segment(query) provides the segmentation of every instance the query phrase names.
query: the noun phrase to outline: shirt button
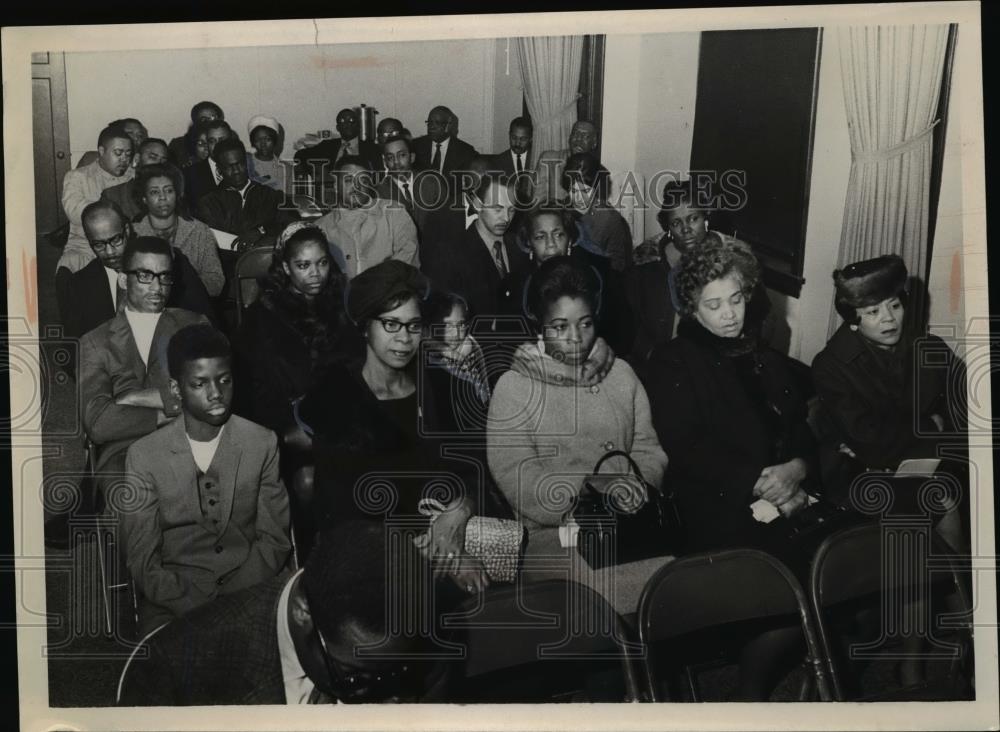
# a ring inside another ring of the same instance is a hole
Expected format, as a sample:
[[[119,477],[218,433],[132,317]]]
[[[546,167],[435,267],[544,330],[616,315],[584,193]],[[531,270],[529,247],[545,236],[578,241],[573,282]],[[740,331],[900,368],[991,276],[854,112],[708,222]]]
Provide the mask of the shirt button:
[[[612,441],[608,441],[604,443],[604,448],[607,452],[608,451],[614,450],[614,444]]]
[[[221,545],[217,545],[213,548],[217,554],[219,554],[223,552],[223,548]]]
[[[208,502],[210,506],[212,506],[216,505],[217,501],[216,499],[208,499],[210,500]]]
[[[212,489],[214,486],[214,484],[210,481],[209,481],[205,483],[205,487],[208,489]]]
[[[593,394],[597,394],[600,392],[600,388],[597,384],[594,385],[590,387],[590,392]]]
[[[223,578],[219,578],[216,583],[218,586],[222,586],[224,584],[224,580]]]

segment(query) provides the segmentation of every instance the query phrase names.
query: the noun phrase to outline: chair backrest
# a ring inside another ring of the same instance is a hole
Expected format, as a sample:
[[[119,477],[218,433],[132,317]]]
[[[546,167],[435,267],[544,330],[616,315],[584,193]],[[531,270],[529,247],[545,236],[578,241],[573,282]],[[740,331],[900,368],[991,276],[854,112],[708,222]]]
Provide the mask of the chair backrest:
[[[799,613],[805,609],[805,596],[799,584],[785,566],[771,555],[751,549],[736,549],[683,557],[665,566],[648,581],[640,599],[638,615],[643,642],[654,643],[727,623]]]
[[[922,550],[913,540],[903,544],[900,537],[886,537],[884,524],[869,522],[841,530],[826,538],[815,553],[810,570],[809,597],[816,622],[818,637],[827,660],[830,677],[837,700],[845,700],[843,685],[833,651],[829,610],[839,604],[868,597],[885,608],[884,592],[898,592],[899,607],[922,599],[916,585],[938,586],[947,581],[957,597],[963,616],[971,612],[971,602],[959,577],[951,551],[928,526],[926,542]],[[886,566],[891,560],[883,551],[888,544],[894,546],[907,554],[897,558],[897,566]],[[968,627],[959,624],[967,636],[971,635]],[[957,664],[960,659],[957,652],[953,660]]]
[[[610,604],[591,588],[571,581],[547,580],[492,588],[463,605],[461,609],[442,618],[442,625],[446,632],[458,631],[466,649],[464,676],[466,681],[505,670],[569,661],[583,669],[587,663],[611,662],[620,664],[622,682],[627,699],[638,699],[639,689],[632,661],[641,651],[639,645],[627,643],[621,619]],[[563,673],[553,668],[548,676],[555,677]]]
[[[822,668],[822,659],[804,591],[789,569],[772,555],[752,549],[733,549],[683,557],[665,566],[648,581],[640,599],[637,615],[641,642],[647,647],[646,666],[649,697],[658,702],[661,696],[655,673],[654,644],[697,632],[738,622],[790,615],[798,616],[805,638],[809,659],[814,669],[821,699],[828,700],[830,693]]]
[[[272,261],[273,247],[255,247],[241,254],[236,264],[235,273],[236,282],[237,320],[241,318],[243,309],[247,307],[257,299],[259,292],[258,280],[266,276]]]

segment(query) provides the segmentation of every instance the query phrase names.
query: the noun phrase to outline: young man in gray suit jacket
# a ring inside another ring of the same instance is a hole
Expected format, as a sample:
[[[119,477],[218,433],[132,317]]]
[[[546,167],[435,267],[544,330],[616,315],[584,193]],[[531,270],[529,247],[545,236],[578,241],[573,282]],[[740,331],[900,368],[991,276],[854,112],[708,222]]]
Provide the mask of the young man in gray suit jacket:
[[[231,413],[233,386],[230,345],[224,335],[209,325],[201,324],[180,329],[170,341],[167,355],[171,392],[181,405],[181,416],[170,424],[134,443],[127,451],[126,474],[133,487],[132,502],[121,510],[127,564],[139,594],[139,632],[143,634],[216,598],[274,578],[284,569],[290,553],[288,496],[279,476],[277,438],[273,432]]]

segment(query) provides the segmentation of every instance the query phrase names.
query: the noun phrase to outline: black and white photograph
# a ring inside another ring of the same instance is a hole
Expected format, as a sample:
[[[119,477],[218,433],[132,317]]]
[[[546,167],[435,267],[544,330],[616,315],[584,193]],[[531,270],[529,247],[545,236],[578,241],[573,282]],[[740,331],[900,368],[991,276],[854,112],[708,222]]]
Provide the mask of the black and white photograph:
[[[999,729],[990,352],[996,347],[988,294],[981,19],[978,2],[930,3],[3,28],[7,330],[13,546],[20,725],[23,730],[308,729]]]

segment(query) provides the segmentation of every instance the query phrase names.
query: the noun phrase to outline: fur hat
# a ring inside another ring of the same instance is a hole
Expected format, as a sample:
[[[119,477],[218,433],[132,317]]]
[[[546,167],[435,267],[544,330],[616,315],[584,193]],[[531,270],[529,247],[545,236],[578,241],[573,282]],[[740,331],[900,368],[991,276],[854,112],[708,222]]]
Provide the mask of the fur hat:
[[[851,320],[855,309],[873,306],[893,297],[900,296],[905,292],[908,275],[906,267],[901,257],[894,254],[879,257],[850,264],[842,269],[834,271],[833,276],[835,287],[835,307],[846,320]]]

